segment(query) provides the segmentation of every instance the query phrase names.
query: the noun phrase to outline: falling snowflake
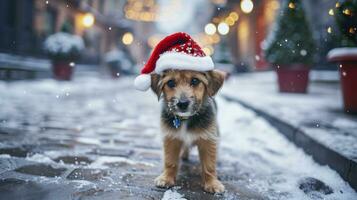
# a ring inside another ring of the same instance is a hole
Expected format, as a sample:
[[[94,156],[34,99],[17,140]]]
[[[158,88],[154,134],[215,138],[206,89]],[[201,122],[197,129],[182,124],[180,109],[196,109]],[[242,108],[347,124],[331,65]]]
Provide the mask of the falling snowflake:
[[[260,60],[260,56],[259,55],[255,55],[255,58],[258,62]]]
[[[112,30],[112,27],[107,28],[110,30]]]
[[[49,1],[44,2],[47,4],[49,4]]]
[[[74,67],[75,65],[75,63],[74,62],[70,62],[70,65],[69,63],[70,67]]]
[[[342,73],[343,76],[346,76],[347,74],[344,70]]]

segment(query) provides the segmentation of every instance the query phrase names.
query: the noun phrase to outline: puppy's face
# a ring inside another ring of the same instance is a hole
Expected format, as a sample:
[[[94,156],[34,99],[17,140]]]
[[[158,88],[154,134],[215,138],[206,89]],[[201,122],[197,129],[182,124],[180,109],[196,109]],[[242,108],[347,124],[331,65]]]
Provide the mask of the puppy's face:
[[[219,89],[222,85],[224,80],[224,75],[218,71],[200,72],[185,70],[168,70],[170,71],[165,71],[162,75],[152,74],[151,79],[151,86],[152,90],[156,93],[159,98],[162,94],[170,112],[177,116],[184,117],[189,117],[197,113],[201,107],[205,99],[209,96],[214,96]]]

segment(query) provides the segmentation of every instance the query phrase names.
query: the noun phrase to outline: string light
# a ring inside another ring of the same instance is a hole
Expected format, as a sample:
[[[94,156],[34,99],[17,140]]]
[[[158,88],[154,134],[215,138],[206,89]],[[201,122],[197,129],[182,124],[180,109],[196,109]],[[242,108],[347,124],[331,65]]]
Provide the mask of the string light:
[[[129,45],[133,42],[134,38],[132,33],[128,32],[124,34],[122,38],[122,40],[123,44],[128,45]]]
[[[291,2],[288,4],[289,9],[290,8],[291,9],[295,9],[295,4]]]
[[[327,30],[328,33],[332,33],[332,28],[330,27],[328,27]]]
[[[248,13],[252,12],[253,8],[254,8],[254,4],[253,4],[252,0],[242,0],[240,4],[241,9],[244,13]]]
[[[216,26],[212,23],[208,23],[205,27],[204,29],[206,34],[211,35],[215,34],[216,32]]]
[[[235,21],[237,21],[239,18],[239,16],[237,12],[232,12],[229,14],[229,18],[230,17]]]
[[[345,15],[351,15],[351,10],[347,9],[344,9],[343,12]]]
[[[92,26],[93,26],[93,25],[95,21],[93,14],[89,13],[85,13],[87,14],[84,14],[82,21],[84,27],[88,28]]]
[[[158,5],[155,4],[154,0],[128,0],[126,5],[124,9],[126,19],[130,19],[140,21],[144,21],[148,22],[155,21],[157,17],[156,14],[158,9]]]
[[[329,15],[333,16],[334,14],[334,10],[332,9],[330,9],[328,13]]]
[[[229,26],[224,22],[222,22],[218,24],[218,32],[222,35],[224,35],[228,34],[229,30]]]

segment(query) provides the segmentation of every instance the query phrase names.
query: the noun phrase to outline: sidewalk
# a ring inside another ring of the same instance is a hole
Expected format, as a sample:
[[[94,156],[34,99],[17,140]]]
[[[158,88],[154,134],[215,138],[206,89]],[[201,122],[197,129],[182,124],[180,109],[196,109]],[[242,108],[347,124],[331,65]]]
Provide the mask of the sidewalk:
[[[30,57],[32,56],[24,56],[4,53],[0,53],[0,80],[20,80],[37,79],[52,78],[52,71],[51,67],[52,65],[49,59]],[[75,64],[74,76],[86,76],[94,72],[96,73],[100,70],[98,66],[93,64]]]
[[[355,199],[356,193],[335,171],[326,166],[321,166],[285,138],[263,118],[258,116],[252,111],[234,102],[230,102],[217,95],[218,115],[221,138],[219,148],[217,168],[219,178],[227,189],[223,195],[212,195],[202,191],[201,186],[200,166],[197,149],[194,147],[189,161],[181,163],[180,172],[177,178],[177,186],[171,189],[161,189],[154,186],[153,180],[160,174],[163,165],[162,156],[162,145],[159,124],[159,104],[153,92],[138,92],[133,87],[133,77],[121,77],[115,80],[101,78],[97,75],[93,77],[77,77],[69,82],[57,81],[49,79],[9,82],[0,81],[0,91],[4,91],[0,99],[0,199],[102,199],[167,199],[175,197],[188,200],[199,199],[216,200],[231,199],[249,200],[272,199],[321,199],[334,200]]]
[[[313,71],[311,75],[312,80],[310,85],[308,94],[287,94],[279,93],[276,82],[274,72],[265,72],[250,74],[245,74],[231,78],[227,83],[222,93],[227,99],[238,101],[244,105],[254,110],[259,114],[267,119],[283,133],[287,138],[291,140],[297,145],[301,147],[317,161],[322,164],[327,164],[334,169],[347,181],[356,189],[357,185],[357,117],[343,113],[342,108],[342,99],[337,72],[329,72],[325,71],[321,72]]]

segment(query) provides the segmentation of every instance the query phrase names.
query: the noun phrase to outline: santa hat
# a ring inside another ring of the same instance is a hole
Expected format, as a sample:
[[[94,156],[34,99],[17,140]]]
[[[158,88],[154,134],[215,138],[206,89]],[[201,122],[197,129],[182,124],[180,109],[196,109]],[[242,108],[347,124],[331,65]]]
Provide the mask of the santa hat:
[[[206,55],[201,48],[187,33],[179,32],[166,37],[158,43],[144,67],[142,69],[140,75],[135,78],[134,85],[137,90],[145,91],[149,89],[151,84],[151,79],[150,74],[153,73],[159,74],[166,70],[171,69],[183,70],[204,71],[214,70],[214,64],[211,57]]]

